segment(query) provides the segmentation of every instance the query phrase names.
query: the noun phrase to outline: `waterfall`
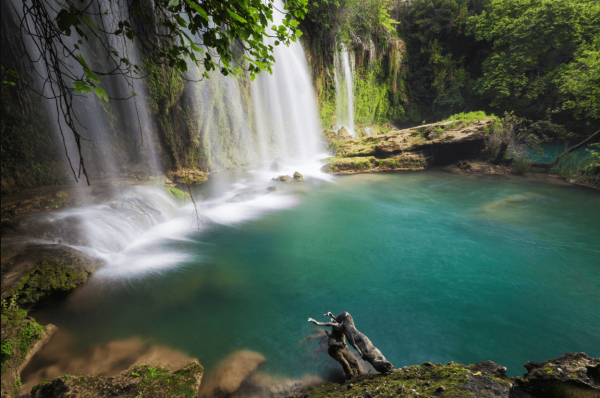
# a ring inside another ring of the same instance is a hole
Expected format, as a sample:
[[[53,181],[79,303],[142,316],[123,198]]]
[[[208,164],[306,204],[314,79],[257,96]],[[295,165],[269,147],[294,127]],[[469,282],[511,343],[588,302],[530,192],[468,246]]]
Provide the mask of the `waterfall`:
[[[87,167],[93,179],[103,178],[113,180],[137,169],[149,170],[148,175],[156,175],[175,165],[169,159],[182,155],[169,153],[175,149],[185,153],[192,166],[206,168],[211,171],[251,167],[241,180],[229,183],[225,193],[210,200],[197,199],[198,207],[208,223],[234,223],[253,218],[267,211],[293,206],[298,202],[291,194],[271,193],[272,177],[299,171],[306,176],[328,179],[320,170],[322,164],[318,159],[325,156],[315,95],[304,50],[299,42],[274,47],[274,39],[266,38],[274,48],[273,74],[263,71],[251,82],[249,75],[223,76],[217,71],[209,72],[209,79],[202,79],[203,69],[190,62],[185,81],[178,80],[177,94],[157,97],[157,93],[167,85],[171,90],[172,78],[161,69],[150,70],[150,77],[133,79],[120,76],[100,76],[100,85],[110,97],[123,98],[136,91],[135,100],[105,102],[92,94],[78,96],[73,103],[76,114],[83,125],[80,132],[86,139],[83,151]],[[157,241],[186,240],[186,234],[196,230],[193,206],[188,204],[179,209],[167,190],[160,186],[130,187],[114,181],[102,181],[110,186],[113,194],[107,203],[63,210],[44,216],[33,216],[41,231],[52,231],[52,241],[73,246],[106,260],[107,269],[158,268],[184,261],[169,249],[159,248]],[[49,123],[57,145],[62,145],[57,123],[62,123],[67,147],[75,168],[77,164],[77,148],[73,137],[51,101],[43,101],[48,105]],[[122,3],[102,1],[91,5],[102,8],[95,11],[94,23],[111,31],[117,30],[111,14],[102,12],[106,7],[123,7]],[[144,54],[140,43],[126,41],[117,43],[109,36],[109,44],[120,49],[131,62],[141,65]],[[106,59],[97,55],[98,49],[89,41],[80,46],[79,52],[93,69],[106,69]],[[282,0],[275,0],[274,24],[282,24],[284,6]],[[31,58],[39,57],[32,39],[26,36],[26,48]],[[92,188],[78,187],[80,196],[89,195],[101,181],[92,182]],[[269,167],[275,158],[283,165],[280,170],[270,172]],[[351,75],[347,51],[344,62],[346,76]],[[73,45],[78,38],[74,35],[62,39]],[[38,84],[44,81],[43,68],[39,68]],[[179,148],[169,142],[177,139],[186,146]],[[128,11],[120,8],[111,11],[126,15]],[[81,66],[74,66],[74,74],[82,73]],[[351,92],[352,81],[345,78]]]
[[[352,136],[355,136],[354,113],[353,86],[353,71],[354,59],[349,54],[345,45],[341,44],[341,51],[334,54],[334,79],[336,90],[336,112],[337,124],[345,127]]]
[[[376,55],[376,51],[375,46],[372,40],[373,39],[369,39],[369,62],[370,60],[369,65],[370,69],[372,69],[374,65]]]

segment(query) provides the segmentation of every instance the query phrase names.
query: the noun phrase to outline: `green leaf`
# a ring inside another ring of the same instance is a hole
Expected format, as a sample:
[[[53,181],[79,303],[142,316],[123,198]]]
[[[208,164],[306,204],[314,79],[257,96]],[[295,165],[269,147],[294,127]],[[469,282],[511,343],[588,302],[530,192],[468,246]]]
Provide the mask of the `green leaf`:
[[[85,69],[84,72],[85,76],[92,81],[99,83],[100,81],[98,77],[92,71],[88,69]]]
[[[104,99],[105,102],[108,102],[108,96],[106,92],[100,87],[95,87],[94,90],[96,94],[100,99]]]
[[[91,93],[91,89],[85,82],[79,81],[74,81],[73,83],[75,91],[81,93]]]
[[[208,15],[204,9],[199,5],[195,3],[191,0],[185,0],[188,5],[193,9],[203,18],[207,21],[209,21],[209,19]]]
[[[87,63],[83,57],[82,55],[77,55],[76,58],[84,67],[85,68],[87,69],[88,68],[88,64]]]
[[[179,0],[170,0],[168,6],[171,7],[178,7],[179,5]]]
[[[187,24],[185,20],[183,18],[176,14],[173,14],[173,17],[177,20],[178,24],[184,28],[187,28]]]
[[[228,9],[227,10],[229,15],[234,19],[242,23],[247,23],[247,20],[246,20],[242,17]]]
[[[100,36],[100,32],[93,22],[92,22],[90,18],[84,15],[80,15],[83,20],[97,36]]]

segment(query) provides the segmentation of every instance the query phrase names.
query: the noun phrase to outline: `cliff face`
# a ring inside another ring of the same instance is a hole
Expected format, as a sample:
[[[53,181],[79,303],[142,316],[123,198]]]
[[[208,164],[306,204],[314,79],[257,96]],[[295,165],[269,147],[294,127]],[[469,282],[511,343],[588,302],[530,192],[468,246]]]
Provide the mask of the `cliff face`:
[[[337,153],[335,157],[327,159],[328,163],[322,170],[334,174],[349,174],[354,173],[399,170],[419,170],[431,166],[445,166],[457,161],[479,157],[484,146],[487,134],[493,123],[492,120],[475,120],[469,124],[459,121],[453,121],[435,124],[424,125],[402,130],[391,130],[386,133],[357,138],[333,132],[328,133],[329,146]]]

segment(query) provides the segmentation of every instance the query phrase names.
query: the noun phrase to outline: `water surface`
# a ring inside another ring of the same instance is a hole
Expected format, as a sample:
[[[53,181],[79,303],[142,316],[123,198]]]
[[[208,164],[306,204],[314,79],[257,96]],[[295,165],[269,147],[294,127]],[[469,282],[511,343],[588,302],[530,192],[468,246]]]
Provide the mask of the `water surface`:
[[[541,361],[569,352],[583,351],[596,357],[600,355],[600,194],[583,188],[519,177],[488,177],[456,175],[435,171],[404,173],[368,174],[338,177],[331,182],[311,179],[304,183],[280,183],[278,191],[246,201],[208,205],[227,190],[231,176],[216,177],[197,193],[205,227],[187,229],[183,235],[165,233],[152,247],[178,260],[174,266],[140,272],[139,264],[129,273],[127,260],[96,274],[63,305],[32,314],[38,319],[53,323],[75,335],[80,349],[110,341],[138,336],[197,357],[209,371],[225,356],[238,349],[256,350],[266,356],[265,372],[295,377],[309,372],[325,375],[334,364],[325,352],[314,350],[319,341],[300,343],[315,327],[305,321],[309,316],[320,320],[325,312],[351,312],[358,326],[397,368],[426,361],[472,363],[489,359],[507,367],[509,375],[523,374],[525,361]],[[188,225],[193,225],[189,213],[181,212]]]

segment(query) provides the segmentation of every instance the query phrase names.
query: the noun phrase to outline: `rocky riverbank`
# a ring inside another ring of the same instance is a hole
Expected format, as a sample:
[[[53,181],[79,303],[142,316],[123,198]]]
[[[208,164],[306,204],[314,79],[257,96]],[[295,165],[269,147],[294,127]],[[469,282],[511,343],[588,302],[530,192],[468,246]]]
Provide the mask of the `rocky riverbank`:
[[[584,353],[568,353],[542,363],[528,362],[523,366],[528,370],[523,377],[510,378],[506,376],[506,368],[489,361],[480,362],[473,365],[466,366],[451,362],[446,365],[427,362],[420,366],[416,365],[400,369],[389,375],[367,375],[348,381],[343,384],[327,383],[314,388],[307,389],[302,395],[307,398],[323,398],[362,397],[367,398],[384,397],[465,397],[506,398],[600,398],[600,359],[590,357]]]
[[[106,377],[90,375],[86,376],[67,375],[44,381],[34,387],[25,397],[46,398],[113,396],[118,397],[148,397],[257,398],[261,397],[280,398],[286,397],[327,398],[359,397],[366,398],[402,397],[549,398],[597,398],[600,394],[600,359],[590,357],[584,353],[569,353],[542,363],[528,362],[524,365],[527,371],[523,377],[506,377],[506,368],[488,360],[467,366],[451,362],[446,365],[428,362],[399,369],[387,375],[375,374],[363,375],[340,384],[328,382],[324,383],[318,377],[308,376],[298,380],[274,379],[259,372],[258,367],[266,360],[260,354],[244,351],[231,357],[202,384],[203,368],[196,362],[191,362],[176,370],[145,365],[136,365],[113,376]]]
[[[2,196],[2,222],[0,230],[2,252],[1,261],[2,330],[1,334],[2,354],[2,397],[9,396],[22,384],[19,375],[31,358],[56,329],[53,325],[41,326],[27,313],[43,298],[70,291],[87,280],[90,275],[101,266],[102,262],[86,253],[71,246],[91,246],[84,229],[85,220],[80,216],[59,211],[67,209],[75,210],[80,207],[100,204],[108,206],[115,213],[119,212],[143,229],[162,219],[160,212],[149,202],[141,198],[128,198],[124,193],[141,185],[174,201],[183,203],[188,195],[176,187],[168,177],[148,178],[144,181],[133,179],[110,181],[97,181],[90,187],[53,187],[39,188]],[[201,182],[206,180],[205,175],[196,174],[195,178]],[[173,179],[180,178],[174,174]]]
[[[335,132],[330,132],[326,137],[329,142],[329,148],[335,151],[336,156],[326,159],[327,163],[322,170],[332,174],[349,174],[353,173],[404,170],[419,170],[432,166],[446,166],[461,161],[479,158],[484,147],[486,137],[492,126],[493,119],[486,120],[474,120],[470,123],[461,121],[453,121],[426,125],[400,130],[392,130],[384,134],[356,138],[346,135],[339,135]]]

